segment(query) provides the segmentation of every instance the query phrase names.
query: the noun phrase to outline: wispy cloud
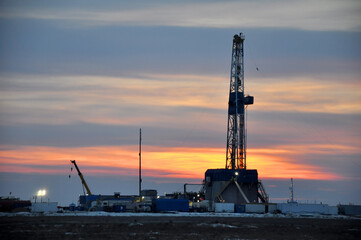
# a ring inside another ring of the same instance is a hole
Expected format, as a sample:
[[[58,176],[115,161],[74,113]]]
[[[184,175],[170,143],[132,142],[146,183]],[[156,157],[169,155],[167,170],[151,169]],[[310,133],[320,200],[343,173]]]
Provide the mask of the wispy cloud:
[[[225,107],[226,100],[218,101],[227,94],[227,83],[218,81],[216,77],[196,76],[155,76],[151,75],[140,78],[120,78],[85,76],[73,76],[55,77],[49,76],[17,77],[3,80],[3,90],[0,98],[3,112],[7,113],[1,120],[10,123],[15,119],[5,119],[12,116],[24,123],[65,124],[75,122],[82,122],[116,124],[120,125],[125,124],[137,125],[141,124],[163,124],[171,119],[175,121],[184,121],[169,114],[169,111],[177,109],[188,115],[200,115],[191,108],[210,110],[208,115],[212,119],[212,109],[220,109]],[[204,91],[201,87],[206,81],[209,88]],[[219,86],[225,86],[225,91],[218,91]],[[18,115],[27,115],[25,120]]]
[[[8,146],[0,152],[1,172],[35,172],[44,174],[65,172],[70,159],[76,159],[87,174],[95,175],[118,174],[122,172],[131,175],[136,175],[138,164],[137,146],[111,146],[99,147],[67,148],[16,146]],[[223,168],[225,163],[225,150],[222,148],[177,148],[145,146],[143,156],[143,168],[145,176],[154,177],[181,178],[202,179],[206,170],[210,168]],[[327,180],[348,178],[336,169],[329,169],[307,162],[302,162],[305,155],[304,149],[308,146],[297,146],[292,148],[279,146],[271,149],[249,149],[248,160],[248,167],[252,169],[258,169],[261,178],[287,178],[294,177],[302,179],[322,179]],[[321,153],[315,146],[313,155],[322,154],[330,154],[326,150],[333,150],[334,146],[321,146]],[[342,146],[335,146],[342,149],[346,152],[352,153],[357,150]]]
[[[252,79],[248,79],[247,86],[247,90],[256,96],[256,101],[252,109],[261,111],[265,111],[268,109],[272,111],[299,112],[327,113],[340,114],[361,114],[361,92],[360,94],[361,85],[359,81],[338,81],[330,77],[328,82],[322,78],[312,77],[291,77],[287,79],[283,78],[273,79],[268,78]]]
[[[0,119],[3,124],[25,123],[46,124],[68,124],[78,122],[121,125],[151,125],[162,126],[168,122],[178,123],[184,126],[187,117],[207,124],[207,128],[224,121],[226,114],[229,83],[228,77],[218,77],[203,75],[146,75],[136,78],[119,77],[73,76],[31,76],[2,77],[2,87],[0,98],[3,113]],[[256,79],[248,78],[247,83],[247,91],[255,96],[255,104],[250,107],[251,111],[265,112],[269,111],[278,112],[328,113],[335,114],[361,114],[361,104],[360,84],[352,82],[326,81],[313,78],[269,79],[268,78]]]
[[[170,26],[193,27],[230,28],[261,27],[260,28],[270,27],[302,29],[307,30],[328,30],[351,31],[361,31],[360,25],[361,19],[359,13],[361,9],[361,5],[359,1],[355,0],[341,1],[334,0],[302,1],[267,1],[263,0],[253,1],[233,1],[190,3],[183,3],[156,5],[153,8],[146,4],[143,8],[138,5],[131,8],[126,9],[120,4],[109,6],[108,10],[91,9],[91,7],[85,5],[83,9],[48,9],[44,8],[39,10],[29,9],[22,11],[2,12],[0,16],[4,18],[14,17],[61,21],[69,23],[69,26],[76,24],[84,26],[115,25],[144,26]]]

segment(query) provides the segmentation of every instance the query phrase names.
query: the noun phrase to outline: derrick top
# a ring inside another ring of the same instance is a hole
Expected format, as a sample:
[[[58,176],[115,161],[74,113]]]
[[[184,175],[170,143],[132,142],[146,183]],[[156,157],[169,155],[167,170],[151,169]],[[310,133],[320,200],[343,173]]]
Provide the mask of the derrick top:
[[[245,35],[242,33],[241,32],[238,36],[237,34],[235,35],[234,36],[233,42],[238,43],[242,42],[245,38]]]

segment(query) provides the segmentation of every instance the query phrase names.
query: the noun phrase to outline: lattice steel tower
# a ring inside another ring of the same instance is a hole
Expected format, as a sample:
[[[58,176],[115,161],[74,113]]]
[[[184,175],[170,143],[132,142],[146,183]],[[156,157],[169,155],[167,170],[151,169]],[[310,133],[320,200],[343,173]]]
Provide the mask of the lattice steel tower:
[[[245,96],[244,92],[244,36],[241,32],[239,35],[234,35],[233,42],[230,81],[230,86],[228,112],[227,142],[226,165],[226,169],[246,169],[246,139],[245,116],[245,106],[253,104],[254,100],[254,96]]]

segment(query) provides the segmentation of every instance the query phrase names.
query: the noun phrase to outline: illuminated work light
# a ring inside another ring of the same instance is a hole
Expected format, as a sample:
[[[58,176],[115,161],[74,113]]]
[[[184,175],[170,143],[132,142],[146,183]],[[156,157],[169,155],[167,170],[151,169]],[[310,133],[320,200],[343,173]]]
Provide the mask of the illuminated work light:
[[[42,190],[38,190],[36,197],[40,197],[41,199],[41,203],[42,201],[42,197],[46,195],[46,190],[44,189],[40,189]]]

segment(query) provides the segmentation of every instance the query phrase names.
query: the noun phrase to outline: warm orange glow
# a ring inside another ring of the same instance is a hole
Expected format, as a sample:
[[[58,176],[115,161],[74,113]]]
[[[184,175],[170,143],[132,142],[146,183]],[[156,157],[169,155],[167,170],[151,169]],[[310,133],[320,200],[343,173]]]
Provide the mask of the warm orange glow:
[[[76,159],[84,174],[89,175],[109,175],[107,174],[137,175],[138,161],[138,155],[137,146],[118,146],[71,148],[39,147],[27,146],[18,147],[9,146],[4,146],[0,153],[1,172],[12,172],[27,173],[32,172],[44,174],[65,174],[70,166],[69,160]],[[215,168],[224,168],[225,160],[225,153],[223,148],[171,148],[153,147],[145,146],[143,149],[142,161],[143,175],[151,177],[164,178],[184,178],[203,179],[204,173],[206,169]],[[273,149],[249,149],[248,155],[247,165],[249,169],[258,169],[260,178],[280,178],[321,179],[325,180],[340,179],[344,177],[320,167],[302,162],[302,158],[304,146],[286,146]],[[321,153],[329,153],[331,149],[341,149],[352,152],[357,150],[348,147],[329,145],[324,145],[320,146],[312,146],[315,148],[314,152]]]
[[[283,79],[275,79],[263,78],[261,79],[252,79],[247,82],[247,90],[257,97],[257,104],[251,107],[254,110],[263,111],[267,111],[267,109],[277,109],[277,111],[286,112],[301,112],[324,113],[342,114],[361,113],[360,99],[361,95],[360,91],[361,85],[358,80],[354,82],[327,81],[320,79],[303,78]],[[272,86],[267,85],[272,82]]]
[[[331,180],[342,179],[343,177],[335,173],[328,172],[320,167],[298,163],[287,162],[287,159],[281,157],[266,155],[256,155],[256,156],[248,158],[248,168],[253,169],[258,169],[258,171],[260,178],[275,178],[279,179],[288,178],[323,180]]]

